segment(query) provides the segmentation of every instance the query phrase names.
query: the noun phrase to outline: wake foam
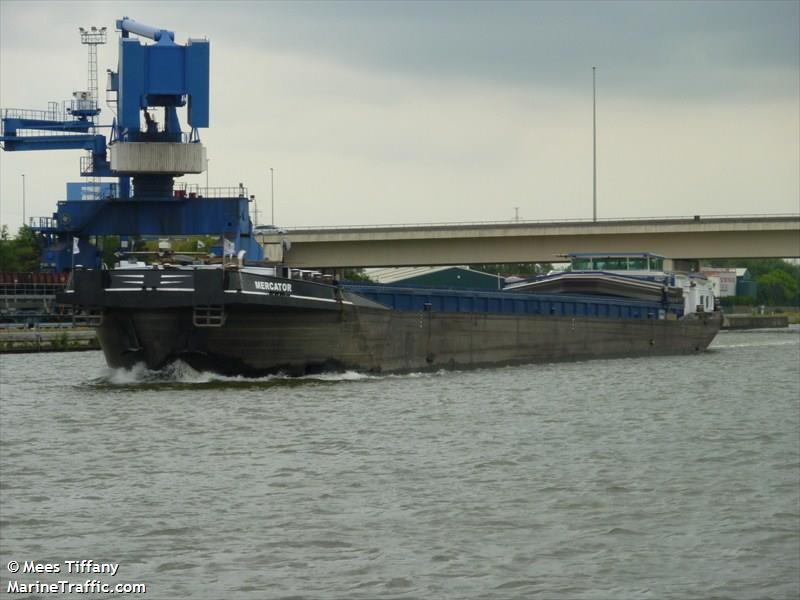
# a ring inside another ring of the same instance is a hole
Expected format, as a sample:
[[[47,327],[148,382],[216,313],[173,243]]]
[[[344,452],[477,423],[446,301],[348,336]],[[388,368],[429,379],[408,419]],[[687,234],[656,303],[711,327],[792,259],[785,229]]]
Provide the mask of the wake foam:
[[[152,370],[147,368],[144,363],[139,363],[130,369],[106,367],[101,375],[94,380],[95,384],[120,386],[160,384],[180,384],[185,385],[219,383],[244,383],[251,384],[296,381],[320,381],[327,382],[368,380],[382,377],[351,371],[324,373],[292,377],[281,373],[259,377],[229,376],[207,371],[199,371],[182,361],[176,361],[159,370]]]
[[[766,340],[764,341],[754,341],[743,343],[712,343],[709,349],[738,348],[761,347],[793,346],[797,346],[800,345],[800,340],[792,340],[782,341]]]

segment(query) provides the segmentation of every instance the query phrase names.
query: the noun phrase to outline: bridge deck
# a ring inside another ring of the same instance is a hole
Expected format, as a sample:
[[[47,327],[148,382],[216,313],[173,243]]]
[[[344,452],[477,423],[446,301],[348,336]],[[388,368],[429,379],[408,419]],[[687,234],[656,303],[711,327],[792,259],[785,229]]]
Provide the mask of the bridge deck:
[[[598,221],[510,222],[475,223],[290,228],[280,232],[257,235],[259,241],[277,248],[284,239],[291,242],[291,248],[283,254],[284,261],[292,267],[366,267],[531,262],[553,262],[559,255],[571,252],[651,252],[675,259],[780,257],[800,257],[800,215],[760,215],[602,220]]]

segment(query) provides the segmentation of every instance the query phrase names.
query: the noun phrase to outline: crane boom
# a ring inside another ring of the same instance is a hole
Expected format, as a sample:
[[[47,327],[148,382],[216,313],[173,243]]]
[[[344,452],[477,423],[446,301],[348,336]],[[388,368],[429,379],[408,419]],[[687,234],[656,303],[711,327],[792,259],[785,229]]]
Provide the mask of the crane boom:
[[[151,39],[157,42],[162,40],[166,36],[169,40],[174,42],[174,32],[140,23],[124,16],[122,19],[116,21],[116,28],[122,32],[123,37],[127,37],[130,32],[146,38]]]

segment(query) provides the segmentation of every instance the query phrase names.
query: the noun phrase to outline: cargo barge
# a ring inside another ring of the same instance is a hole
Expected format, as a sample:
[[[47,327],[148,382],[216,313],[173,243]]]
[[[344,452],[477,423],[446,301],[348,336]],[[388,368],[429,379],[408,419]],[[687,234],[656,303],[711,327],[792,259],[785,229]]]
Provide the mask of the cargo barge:
[[[261,247],[250,215],[256,200],[242,184],[227,188],[208,187],[208,159],[199,132],[210,126],[211,48],[209,40],[193,37],[181,44],[173,31],[140,23],[126,16],[115,22],[119,36],[117,69],[108,71],[106,94],[115,107],[112,123],[101,124],[96,52],[107,40],[106,28],[80,29],[81,43],[90,47],[87,89],[75,91],[69,103],[50,103],[48,110],[8,109],[0,110],[0,141],[5,151],[78,150],[90,151],[80,162],[84,184],[67,184],[67,201],[59,202],[52,216],[35,219],[30,226],[41,246],[41,268],[72,275],[68,287],[57,299],[73,307],[76,317],[94,327],[109,366],[128,367],[141,363],[154,370],[181,359],[196,368],[229,374],[258,375],[280,372],[296,375],[328,370],[355,370],[376,373],[459,368],[544,361],[701,352],[710,344],[722,321],[709,292],[697,294],[702,282],[658,271],[658,260],[648,256],[576,257],[574,273],[528,282],[496,292],[378,286],[311,281],[295,278],[282,262],[290,240]],[[139,239],[163,239],[218,235],[220,248],[211,265],[159,251],[154,265],[141,264],[132,248]],[[135,260],[105,270],[102,245],[91,242],[118,235],[120,251]],[[175,179],[206,172],[206,188]]]
[[[641,295],[642,276],[614,274],[614,295],[603,294],[602,279],[608,275],[595,272],[594,293],[539,293],[509,290],[491,291],[420,288],[348,283],[328,284],[277,276],[277,269],[243,265],[225,267],[218,265],[166,265],[108,270],[76,270],[66,293],[60,297],[95,327],[109,366],[130,368],[139,363],[156,370],[180,359],[195,368],[230,375],[258,376],[274,373],[293,375],[350,370],[371,373],[392,373],[585,359],[702,353],[721,327],[721,312],[699,305],[688,311],[680,289],[664,285],[661,297],[646,298]],[[623,297],[619,282],[627,277],[638,298]]]

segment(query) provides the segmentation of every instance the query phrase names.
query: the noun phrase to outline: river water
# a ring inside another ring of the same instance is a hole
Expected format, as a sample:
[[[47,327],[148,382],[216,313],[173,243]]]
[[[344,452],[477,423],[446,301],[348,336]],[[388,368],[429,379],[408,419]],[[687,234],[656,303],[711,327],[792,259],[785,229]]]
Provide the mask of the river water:
[[[0,434],[0,595],[38,599],[58,594],[7,594],[9,584],[96,579],[110,584],[145,583],[148,599],[208,598],[477,599],[799,598],[800,594],[800,328],[722,333],[702,356],[610,360],[382,377],[349,374],[293,380],[277,377],[254,380],[224,378],[179,367],[166,374],[108,370],[99,352],[2,356]],[[66,574],[65,560],[119,563],[117,574]],[[8,561],[60,564],[60,574],[9,573]]]

